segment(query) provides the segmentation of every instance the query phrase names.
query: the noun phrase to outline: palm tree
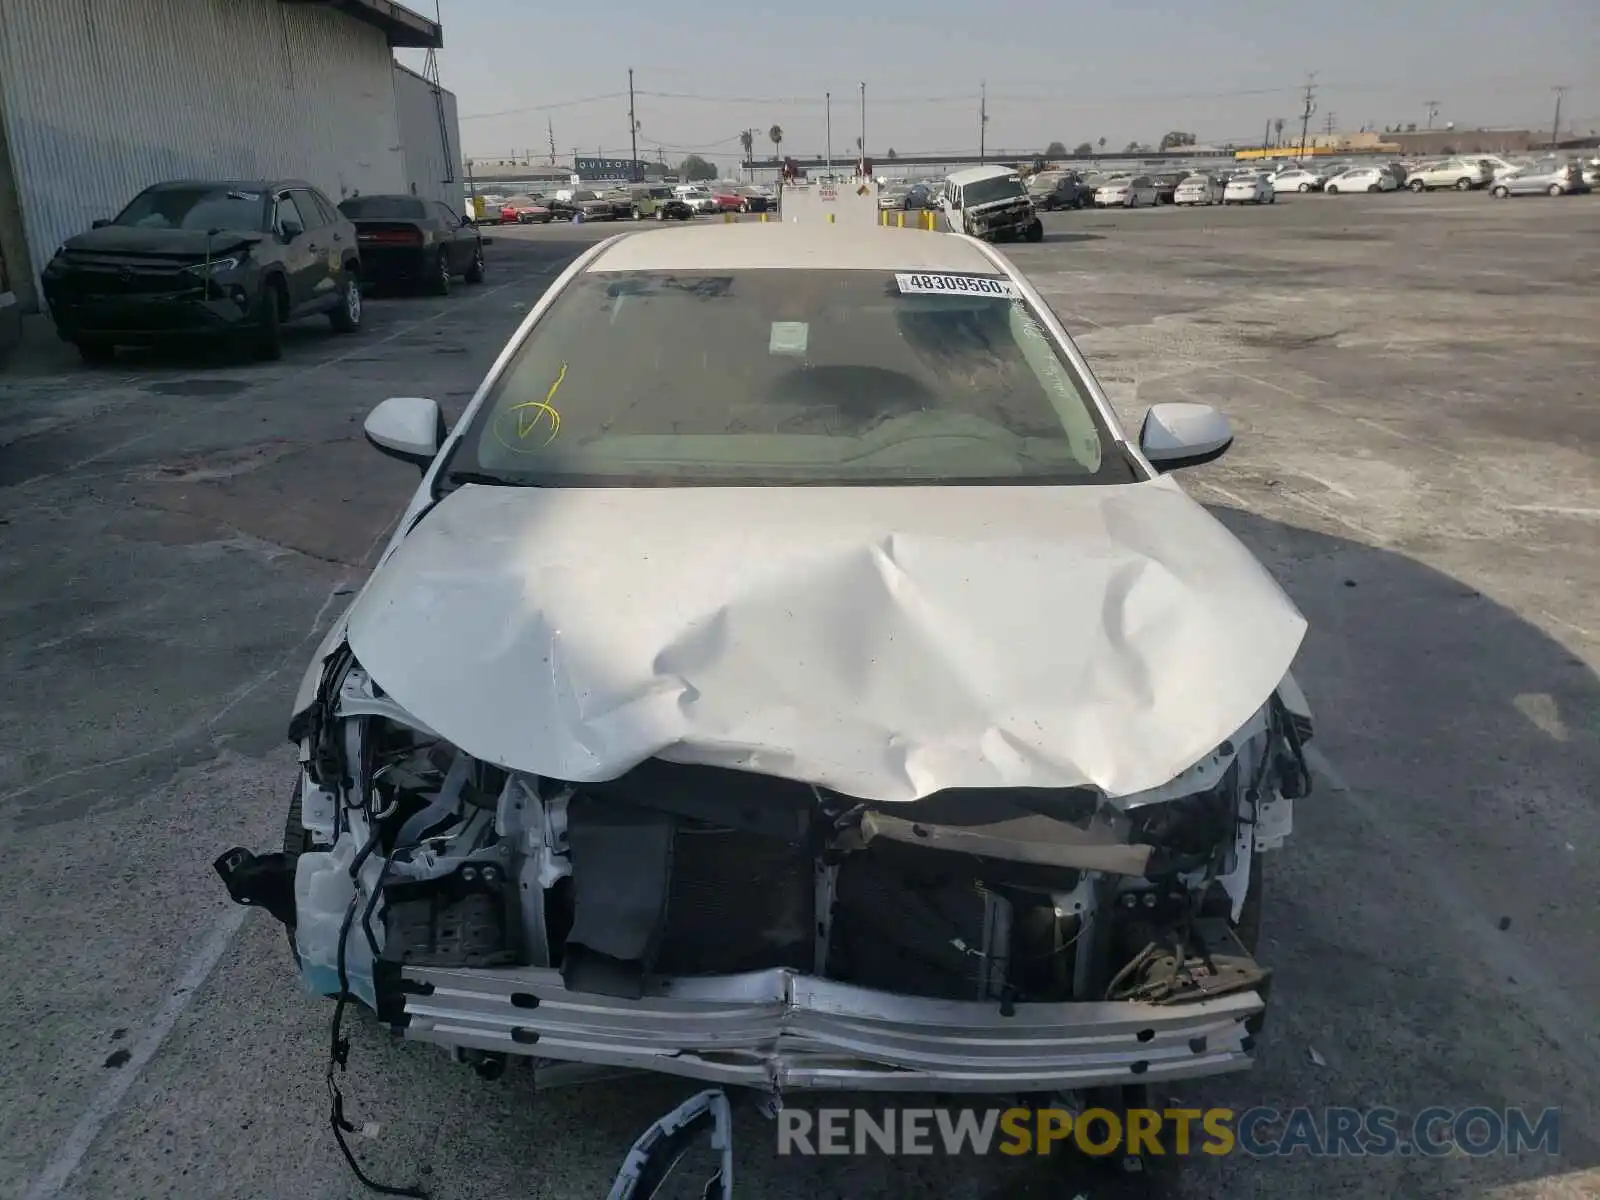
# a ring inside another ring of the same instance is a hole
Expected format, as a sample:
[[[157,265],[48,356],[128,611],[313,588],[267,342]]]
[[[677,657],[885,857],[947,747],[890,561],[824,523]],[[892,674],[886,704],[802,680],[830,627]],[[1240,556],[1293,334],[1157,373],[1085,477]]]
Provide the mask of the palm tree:
[[[1281,117],[1274,119],[1275,145],[1282,147],[1282,137],[1285,124],[1285,119]]]
[[[895,161],[898,157],[897,152],[894,148],[890,147],[886,152],[886,156],[889,161]]]
[[[1107,143],[1107,139],[1102,135],[1098,140],[1098,146],[1101,152],[1103,152]]]
[[[774,147],[774,154],[775,158],[778,156],[784,133],[780,125],[774,123],[768,131],[768,136]]]
[[[739,139],[745,157],[745,161],[748,167],[753,161],[754,132],[748,129],[741,132]]]

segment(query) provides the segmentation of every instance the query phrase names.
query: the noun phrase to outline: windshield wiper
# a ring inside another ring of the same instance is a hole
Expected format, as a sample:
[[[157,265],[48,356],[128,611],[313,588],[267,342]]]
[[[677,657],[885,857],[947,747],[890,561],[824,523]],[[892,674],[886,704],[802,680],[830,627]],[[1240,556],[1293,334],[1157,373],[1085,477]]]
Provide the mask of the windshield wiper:
[[[444,493],[468,484],[476,484],[490,486],[524,486],[537,487],[543,485],[527,481],[513,479],[489,472],[462,469],[445,472],[440,480],[439,492]]]

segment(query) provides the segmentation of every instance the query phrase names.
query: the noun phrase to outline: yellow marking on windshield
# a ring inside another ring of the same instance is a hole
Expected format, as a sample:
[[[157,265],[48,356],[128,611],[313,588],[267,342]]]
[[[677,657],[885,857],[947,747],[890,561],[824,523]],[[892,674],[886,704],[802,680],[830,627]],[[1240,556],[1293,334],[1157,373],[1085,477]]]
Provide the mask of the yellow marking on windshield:
[[[561,418],[559,411],[553,406],[553,401],[567,373],[568,364],[563,362],[556,378],[542,401],[528,401],[512,406],[509,411],[517,414],[517,431],[519,439],[527,439],[539,425],[542,419],[548,419],[550,431],[543,445],[549,445],[559,433]]]

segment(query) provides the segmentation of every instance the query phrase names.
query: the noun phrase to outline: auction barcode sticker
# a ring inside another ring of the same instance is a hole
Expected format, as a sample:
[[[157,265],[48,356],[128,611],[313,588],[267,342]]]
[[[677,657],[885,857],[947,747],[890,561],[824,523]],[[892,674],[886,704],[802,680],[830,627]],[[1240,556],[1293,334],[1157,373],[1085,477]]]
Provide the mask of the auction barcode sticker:
[[[1011,280],[995,277],[971,276],[943,274],[910,274],[896,273],[896,280],[900,294],[951,294],[989,296],[1014,299],[1020,298],[1020,292]]]

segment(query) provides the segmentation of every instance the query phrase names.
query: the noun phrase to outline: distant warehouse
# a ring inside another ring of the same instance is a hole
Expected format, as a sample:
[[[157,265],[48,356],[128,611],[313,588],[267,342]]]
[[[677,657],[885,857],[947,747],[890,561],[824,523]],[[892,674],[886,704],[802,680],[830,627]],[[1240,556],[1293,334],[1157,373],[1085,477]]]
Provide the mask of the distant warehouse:
[[[389,0],[122,0],[115,3],[63,4],[57,0],[0,0],[0,311],[36,308],[38,273],[64,239],[115,213],[148,184],[170,178],[302,178],[336,198],[359,192],[410,192],[460,206],[461,173],[455,97],[393,61],[394,47],[439,48],[444,40],[439,24]]]

